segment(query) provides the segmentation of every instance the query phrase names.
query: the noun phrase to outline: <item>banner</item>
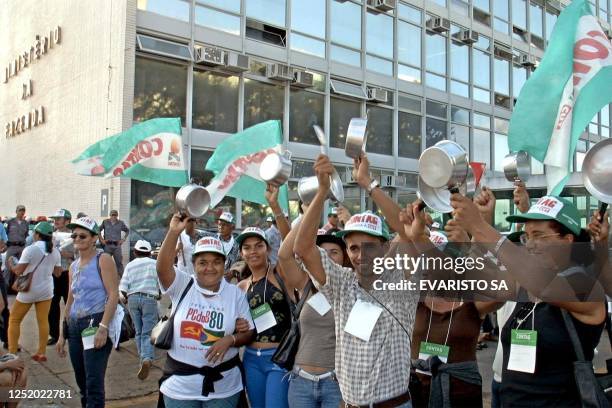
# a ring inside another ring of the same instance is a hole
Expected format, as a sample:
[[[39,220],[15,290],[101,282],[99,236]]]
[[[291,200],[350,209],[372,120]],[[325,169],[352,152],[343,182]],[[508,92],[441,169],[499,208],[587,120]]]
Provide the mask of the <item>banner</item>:
[[[605,105],[612,102],[612,45],[595,18],[591,13],[587,0],[575,0],[561,13],[554,28],[549,45],[540,64],[523,87],[511,118],[508,141],[510,151],[514,152],[524,150],[546,165],[546,173],[549,195],[559,195],[567,181],[569,174],[569,168],[579,137],[595,114]]]
[[[211,183],[206,187],[211,197],[211,207],[215,207],[226,195],[247,201],[266,205],[265,195],[266,183],[260,178],[259,173],[260,164],[269,153],[282,151],[282,133],[280,120],[271,120],[253,126],[231,136],[218,145],[206,166],[206,170],[214,172],[215,176]],[[282,185],[279,192],[279,203],[285,212],[288,208],[288,199],[287,186]]]
[[[126,177],[165,186],[178,187],[188,183],[187,169],[182,146],[180,118],[157,118],[140,123],[121,133],[109,137],[89,147],[78,157],[72,161],[77,174],[88,176],[119,177]]]

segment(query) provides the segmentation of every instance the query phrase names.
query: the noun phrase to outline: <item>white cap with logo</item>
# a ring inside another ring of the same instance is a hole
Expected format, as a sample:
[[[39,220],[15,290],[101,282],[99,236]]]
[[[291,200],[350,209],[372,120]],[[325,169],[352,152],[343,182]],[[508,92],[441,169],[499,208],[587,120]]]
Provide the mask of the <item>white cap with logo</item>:
[[[223,212],[218,219],[219,220],[232,224],[234,223],[234,216],[229,212]]]
[[[214,237],[205,237],[198,240],[195,246],[193,254],[194,255],[207,252],[216,253],[221,255],[225,257],[226,255],[223,249],[223,246],[220,240]]]
[[[150,243],[148,241],[144,240],[138,240],[135,245],[134,248],[136,250],[142,252],[150,252],[152,251],[152,247]]]

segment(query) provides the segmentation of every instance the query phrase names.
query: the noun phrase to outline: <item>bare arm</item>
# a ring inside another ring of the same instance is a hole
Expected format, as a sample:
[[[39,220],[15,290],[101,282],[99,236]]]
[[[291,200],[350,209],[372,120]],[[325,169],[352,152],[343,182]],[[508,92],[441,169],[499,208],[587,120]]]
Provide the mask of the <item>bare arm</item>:
[[[265,193],[265,197],[272,211],[279,231],[282,239],[286,238],[291,228],[285,217],[283,212],[279,204],[278,199],[279,191],[279,187],[267,183],[267,187]]]
[[[102,280],[108,296],[101,323],[108,326],[115,313],[118,301],[118,277],[115,263],[109,254],[101,254],[99,260]]]
[[[278,255],[279,264],[283,272],[283,276],[288,287],[288,290],[295,289],[301,290],[307,282],[308,278],[307,274],[299,268],[295,259],[293,251],[295,241],[299,231],[299,224],[292,230],[291,230],[281,244]]]
[[[185,227],[187,218],[181,219],[181,214],[175,213],[170,222],[169,229],[163,242],[158,255],[156,266],[159,280],[164,289],[169,288],[174,280],[176,275],[173,265],[176,252],[177,242],[181,233]]]

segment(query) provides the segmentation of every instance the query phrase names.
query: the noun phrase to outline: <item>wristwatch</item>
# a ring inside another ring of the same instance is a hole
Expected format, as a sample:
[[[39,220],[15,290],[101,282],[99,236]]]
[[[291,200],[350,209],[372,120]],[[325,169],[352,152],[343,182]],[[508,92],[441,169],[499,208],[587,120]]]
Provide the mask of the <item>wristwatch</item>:
[[[367,193],[370,195],[374,189],[380,186],[380,184],[378,180],[374,178],[366,188]]]

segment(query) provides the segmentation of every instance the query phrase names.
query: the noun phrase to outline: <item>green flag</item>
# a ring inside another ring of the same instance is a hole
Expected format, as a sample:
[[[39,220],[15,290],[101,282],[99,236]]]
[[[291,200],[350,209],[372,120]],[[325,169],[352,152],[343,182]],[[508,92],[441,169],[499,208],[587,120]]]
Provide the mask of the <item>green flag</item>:
[[[211,207],[216,206],[226,195],[261,204],[267,204],[264,194],[267,184],[260,178],[259,173],[260,164],[269,153],[282,151],[282,133],[280,120],[271,120],[253,126],[229,137],[217,146],[212,156],[207,162],[206,169],[214,172],[215,177],[206,188],[211,196]],[[279,203],[284,210],[288,210],[288,201],[287,186],[282,185],[279,192]]]
[[[559,195],[567,181],[569,174],[569,165],[573,157],[578,139],[591,119],[605,105],[612,102],[612,45],[595,18],[591,14],[588,2],[584,0],[574,0],[559,16],[546,51],[540,64],[523,87],[511,118],[508,141],[510,151],[524,150],[546,165],[546,173],[549,195]]]
[[[138,180],[165,186],[179,187],[187,183],[188,179],[182,144],[180,118],[159,118],[142,122],[123,132],[109,137],[92,145],[72,161],[77,174],[89,176],[118,177],[128,177]]]

